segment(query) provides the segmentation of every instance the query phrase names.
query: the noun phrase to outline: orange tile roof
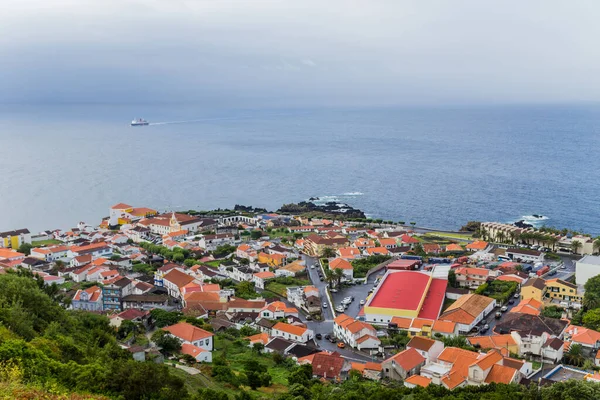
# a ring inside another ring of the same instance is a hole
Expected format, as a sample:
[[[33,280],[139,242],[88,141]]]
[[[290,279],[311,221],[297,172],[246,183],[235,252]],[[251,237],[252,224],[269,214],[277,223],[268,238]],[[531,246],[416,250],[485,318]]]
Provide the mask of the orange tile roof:
[[[26,255],[22,253],[20,253],[11,249],[8,249],[0,248],[0,259],[4,258],[8,258],[23,257]]]
[[[455,302],[447,308],[445,312],[441,315],[439,319],[460,323],[467,325],[471,324],[480,313],[484,311],[487,306],[494,301],[493,299],[483,296],[475,294],[467,294],[462,296]]]
[[[432,331],[436,332],[445,333],[455,333],[456,323],[449,321],[447,321],[435,320],[432,329]]]
[[[346,247],[342,248],[338,248],[338,254],[339,252],[341,258],[353,258],[359,255],[360,255],[360,250],[356,248],[352,247]]]
[[[352,264],[346,260],[341,258],[337,258],[329,262],[329,268],[333,270],[333,269],[337,269],[337,268],[345,270],[352,270],[353,268]]]
[[[269,341],[269,336],[268,334],[263,332],[258,334],[247,337],[246,339],[250,341],[250,343],[255,343],[260,342],[264,344],[267,344]]]
[[[364,373],[363,372],[365,368],[365,364],[364,364],[357,362],[351,362],[351,369],[354,370],[358,371],[362,373]]]
[[[119,203],[115,205],[110,208],[113,209],[119,210],[132,208],[133,207],[129,205],[124,203]]]
[[[434,345],[436,341],[435,340],[424,337],[419,336],[415,336],[411,338],[411,340],[407,343],[406,347],[409,348],[409,347],[428,352],[427,351]]]
[[[390,322],[396,324],[398,328],[403,329],[409,329],[411,325],[413,319],[401,317],[392,317],[391,321]]]
[[[370,325],[366,323],[359,321],[355,320],[345,328],[349,331],[349,332],[353,334],[358,332],[364,329],[367,329],[372,331],[375,332],[375,329]]]
[[[424,326],[432,326],[434,322],[433,320],[419,318],[415,318],[412,322],[411,327],[409,328],[422,329],[423,329]]]
[[[174,268],[166,274],[163,279],[168,281],[172,283],[178,287],[182,287],[189,283],[195,279],[193,277],[177,269]]]
[[[352,320],[354,319],[344,314],[340,314],[334,319],[334,323],[338,325],[339,325],[345,321],[348,320]]]
[[[571,336],[570,340],[576,342],[582,343],[590,345],[595,345],[600,339],[600,332],[595,331],[590,329],[578,326],[572,325],[568,327],[566,332]],[[577,330],[577,333],[574,331]]]
[[[395,238],[382,238],[378,240],[381,246],[397,245],[395,244],[397,243]]]
[[[203,352],[207,352],[208,350],[203,349],[194,345],[186,343],[185,343],[181,345],[181,353],[189,355],[195,358],[201,353]]]
[[[454,347],[446,347],[440,354],[437,359],[448,363],[455,363],[459,359],[467,359],[473,361],[477,359],[480,353],[475,352]]]
[[[89,288],[82,291],[82,290],[78,290],[73,299],[74,300],[79,301],[82,292],[86,292],[89,296],[89,300],[87,300],[91,302],[95,302],[99,299],[102,292],[102,289],[97,286],[93,286]]]
[[[446,251],[462,251],[463,249],[460,245],[453,243],[446,246]]]
[[[517,370],[513,368],[498,364],[493,365],[486,378],[484,383],[492,383],[492,382],[496,383],[509,384],[517,372]]]
[[[185,322],[181,322],[164,328],[162,329],[181,339],[185,341],[192,342],[214,336],[212,333]]]
[[[194,291],[196,292],[190,292],[185,294],[184,299],[186,303],[199,302],[203,302],[207,301],[218,302],[220,301],[220,297],[218,293],[212,292],[208,292]]]
[[[503,359],[502,355],[498,352],[495,350],[490,350],[487,354],[480,359],[475,362],[474,364],[478,365],[484,371],[488,369],[493,365],[497,363]]]
[[[382,367],[381,363],[371,362],[366,362],[364,368],[365,369],[367,370],[382,371]]]
[[[385,361],[393,360],[397,364],[401,366],[405,371],[409,371],[416,367],[420,364],[425,362],[425,358],[418,353],[414,348],[411,348],[398,353]]]
[[[301,336],[308,330],[305,328],[281,322],[279,322],[274,325],[272,329],[278,330],[284,332],[294,335],[299,336]]]
[[[385,255],[389,254],[389,250],[387,248],[383,247],[375,247],[371,248],[367,248],[366,250],[370,255],[377,254]]]
[[[413,375],[405,379],[405,382],[411,384],[422,387],[426,387],[431,383],[431,379],[423,376],[417,375]]]
[[[441,379],[442,383],[443,383],[451,390],[455,388],[461,384],[466,380],[466,376],[457,371],[451,371],[449,374]]]
[[[455,270],[456,275],[457,274],[462,275],[479,275],[488,276],[490,271],[489,270],[484,268],[464,267],[460,267]]]
[[[262,279],[268,279],[273,278],[276,276],[273,272],[269,271],[262,271],[264,272],[259,272],[254,274],[255,277]]]
[[[484,241],[476,241],[467,245],[466,248],[470,250],[483,250],[488,246],[488,242]]]
[[[244,252],[251,249],[251,247],[247,244],[242,244],[238,246],[237,250],[244,251]]]

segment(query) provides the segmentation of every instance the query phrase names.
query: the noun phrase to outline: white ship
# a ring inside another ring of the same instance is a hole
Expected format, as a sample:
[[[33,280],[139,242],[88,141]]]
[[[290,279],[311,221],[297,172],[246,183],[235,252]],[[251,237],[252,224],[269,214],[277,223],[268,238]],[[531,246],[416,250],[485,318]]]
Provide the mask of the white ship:
[[[141,118],[137,119],[136,121],[136,119],[132,120],[131,125],[132,126],[142,126],[149,125],[149,122]]]

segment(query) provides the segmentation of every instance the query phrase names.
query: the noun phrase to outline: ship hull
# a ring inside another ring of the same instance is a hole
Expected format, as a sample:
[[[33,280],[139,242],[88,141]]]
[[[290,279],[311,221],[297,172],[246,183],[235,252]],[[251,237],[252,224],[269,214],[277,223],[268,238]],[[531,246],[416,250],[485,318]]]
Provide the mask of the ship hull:
[[[150,124],[147,122],[133,122],[132,121],[131,126],[146,126]]]

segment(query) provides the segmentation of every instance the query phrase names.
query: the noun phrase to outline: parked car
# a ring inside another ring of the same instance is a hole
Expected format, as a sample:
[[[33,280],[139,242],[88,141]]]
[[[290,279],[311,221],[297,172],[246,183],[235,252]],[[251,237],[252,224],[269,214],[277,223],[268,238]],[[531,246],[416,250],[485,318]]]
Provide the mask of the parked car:
[[[314,269],[315,267],[314,263],[313,265],[310,266],[310,269]]]
[[[312,316],[309,314],[305,316],[307,317],[305,318],[307,321],[311,321],[312,320]]]
[[[500,319],[502,317],[502,313],[500,312],[496,312],[495,314],[495,318],[498,319]]]
[[[483,328],[483,329],[487,329],[485,330],[489,329],[489,324],[486,323]]]
[[[364,300],[360,300],[360,305],[364,305],[365,304],[365,300],[363,299]]]
[[[507,302],[512,305],[513,303],[514,305],[514,301],[515,300],[511,299]]]
[[[328,339],[328,341],[330,341],[332,343],[336,343],[337,341],[338,340],[334,337],[330,336]]]
[[[324,279],[322,276],[319,278],[322,283],[324,281]]]
[[[478,326],[474,326],[471,330],[471,332],[475,333],[479,332],[480,328]]]
[[[315,335],[316,339],[321,340],[322,338],[322,334],[318,333]]]
[[[519,293],[515,293],[513,297],[513,298],[518,299],[520,298],[520,294]]]
[[[328,334],[327,334],[324,336],[326,340],[328,340],[332,337]]]
[[[480,329],[479,332],[481,334],[483,334],[487,332],[489,328],[486,328],[484,327]]]
[[[344,307],[340,305],[341,306],[336,307],[335,311],[336,310],[339,313],[343,313],[345,312],[345,308]]]
[[[345,343],[343,342],[339,342],[337,345],[338,348],[343,348],[341,349],[345,348]]]
[[[338,289],[334,288],[330,289],[330,292],[335,293],[339,292],[338,291]]]
[[[324,302],[322,305],[323,308],[328,308],[328,304]]]
[[[509,309],[508,308],[507,306],[502,306],[500,310],[502,311],[500,312],[505,312]]]

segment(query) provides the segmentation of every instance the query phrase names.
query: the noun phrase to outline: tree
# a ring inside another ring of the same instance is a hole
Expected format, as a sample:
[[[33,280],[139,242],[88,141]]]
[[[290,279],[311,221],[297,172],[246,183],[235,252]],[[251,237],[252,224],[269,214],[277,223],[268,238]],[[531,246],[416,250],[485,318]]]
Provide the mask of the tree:
[[[170,354],[181,350],[181,341],[177,338],[170,335],[166,332],[160,329],[155,331],[152,336],[152,340],[157,346],[161,348],[164,353]]]
[[[337,268],[333,270],[332,274],[333,279],[336,283],[336,286],[340,286],[342,278],[344,277],[344,273],[342,269],[338,268]]]
[[[577,254],[579,249],[582,247],[582,243],[581,242],[577,240],[573,240],[571,243],[571,249],[574,254]]]
[[[600,308],[596,308],[594,309],[588,310],[584,315],[582,321],[585,327],[594,330],[598,331],[600,328]]]
[[[294,367],[288,376],[288,384],[291,386],[295,384],[300,384],[300,385],[308,387],[310,382],[312,378],[312,365],[308,364],[305,364]]]
[[[253,345],[252,350],[258,354],[261,354],[265,347],[263,343],[261,342],[255,342]]]
[[[31,250],[33,247],[31,244],[27,243],[23,243],[18,247],[17,251],[26,255],[30,255],[31,251]]]
[[[582,346],[578,344],[571,344],[570,349],[564,357],[567,363],[576,366],[581,366],[585,362],[585,358],[582,350]]]
[[[598,237],[594,240],[593,245],[594,249],[598,250],[596,251],[600,250],[600,236]]]
[[[256,240],[260,239],[263,235],[263,232],[259,230],[253,230],[251,233],[251,239]]]
[[[457,279],[456,278],[456,274],[454,270],[452,269],[450,269],[448,276],[448,282],[450,286],[454,288],[458,287]]]
[[[322,252],[322,256],[325,258],[331,258],[335,257],[336,253],[335,249],[334,249],[331,247],[325,247]]]
[[[160,328],[167,326],[176,324],[182,317],[182,313],[178,312],[171,312],[160,309],[153,309],[150,313],[155,325]]]
[[[584,286],[585,290],[583,302],[584,306],[589,310],[594,309],[600,307],[600,275],[597,275],[587,280]]]

